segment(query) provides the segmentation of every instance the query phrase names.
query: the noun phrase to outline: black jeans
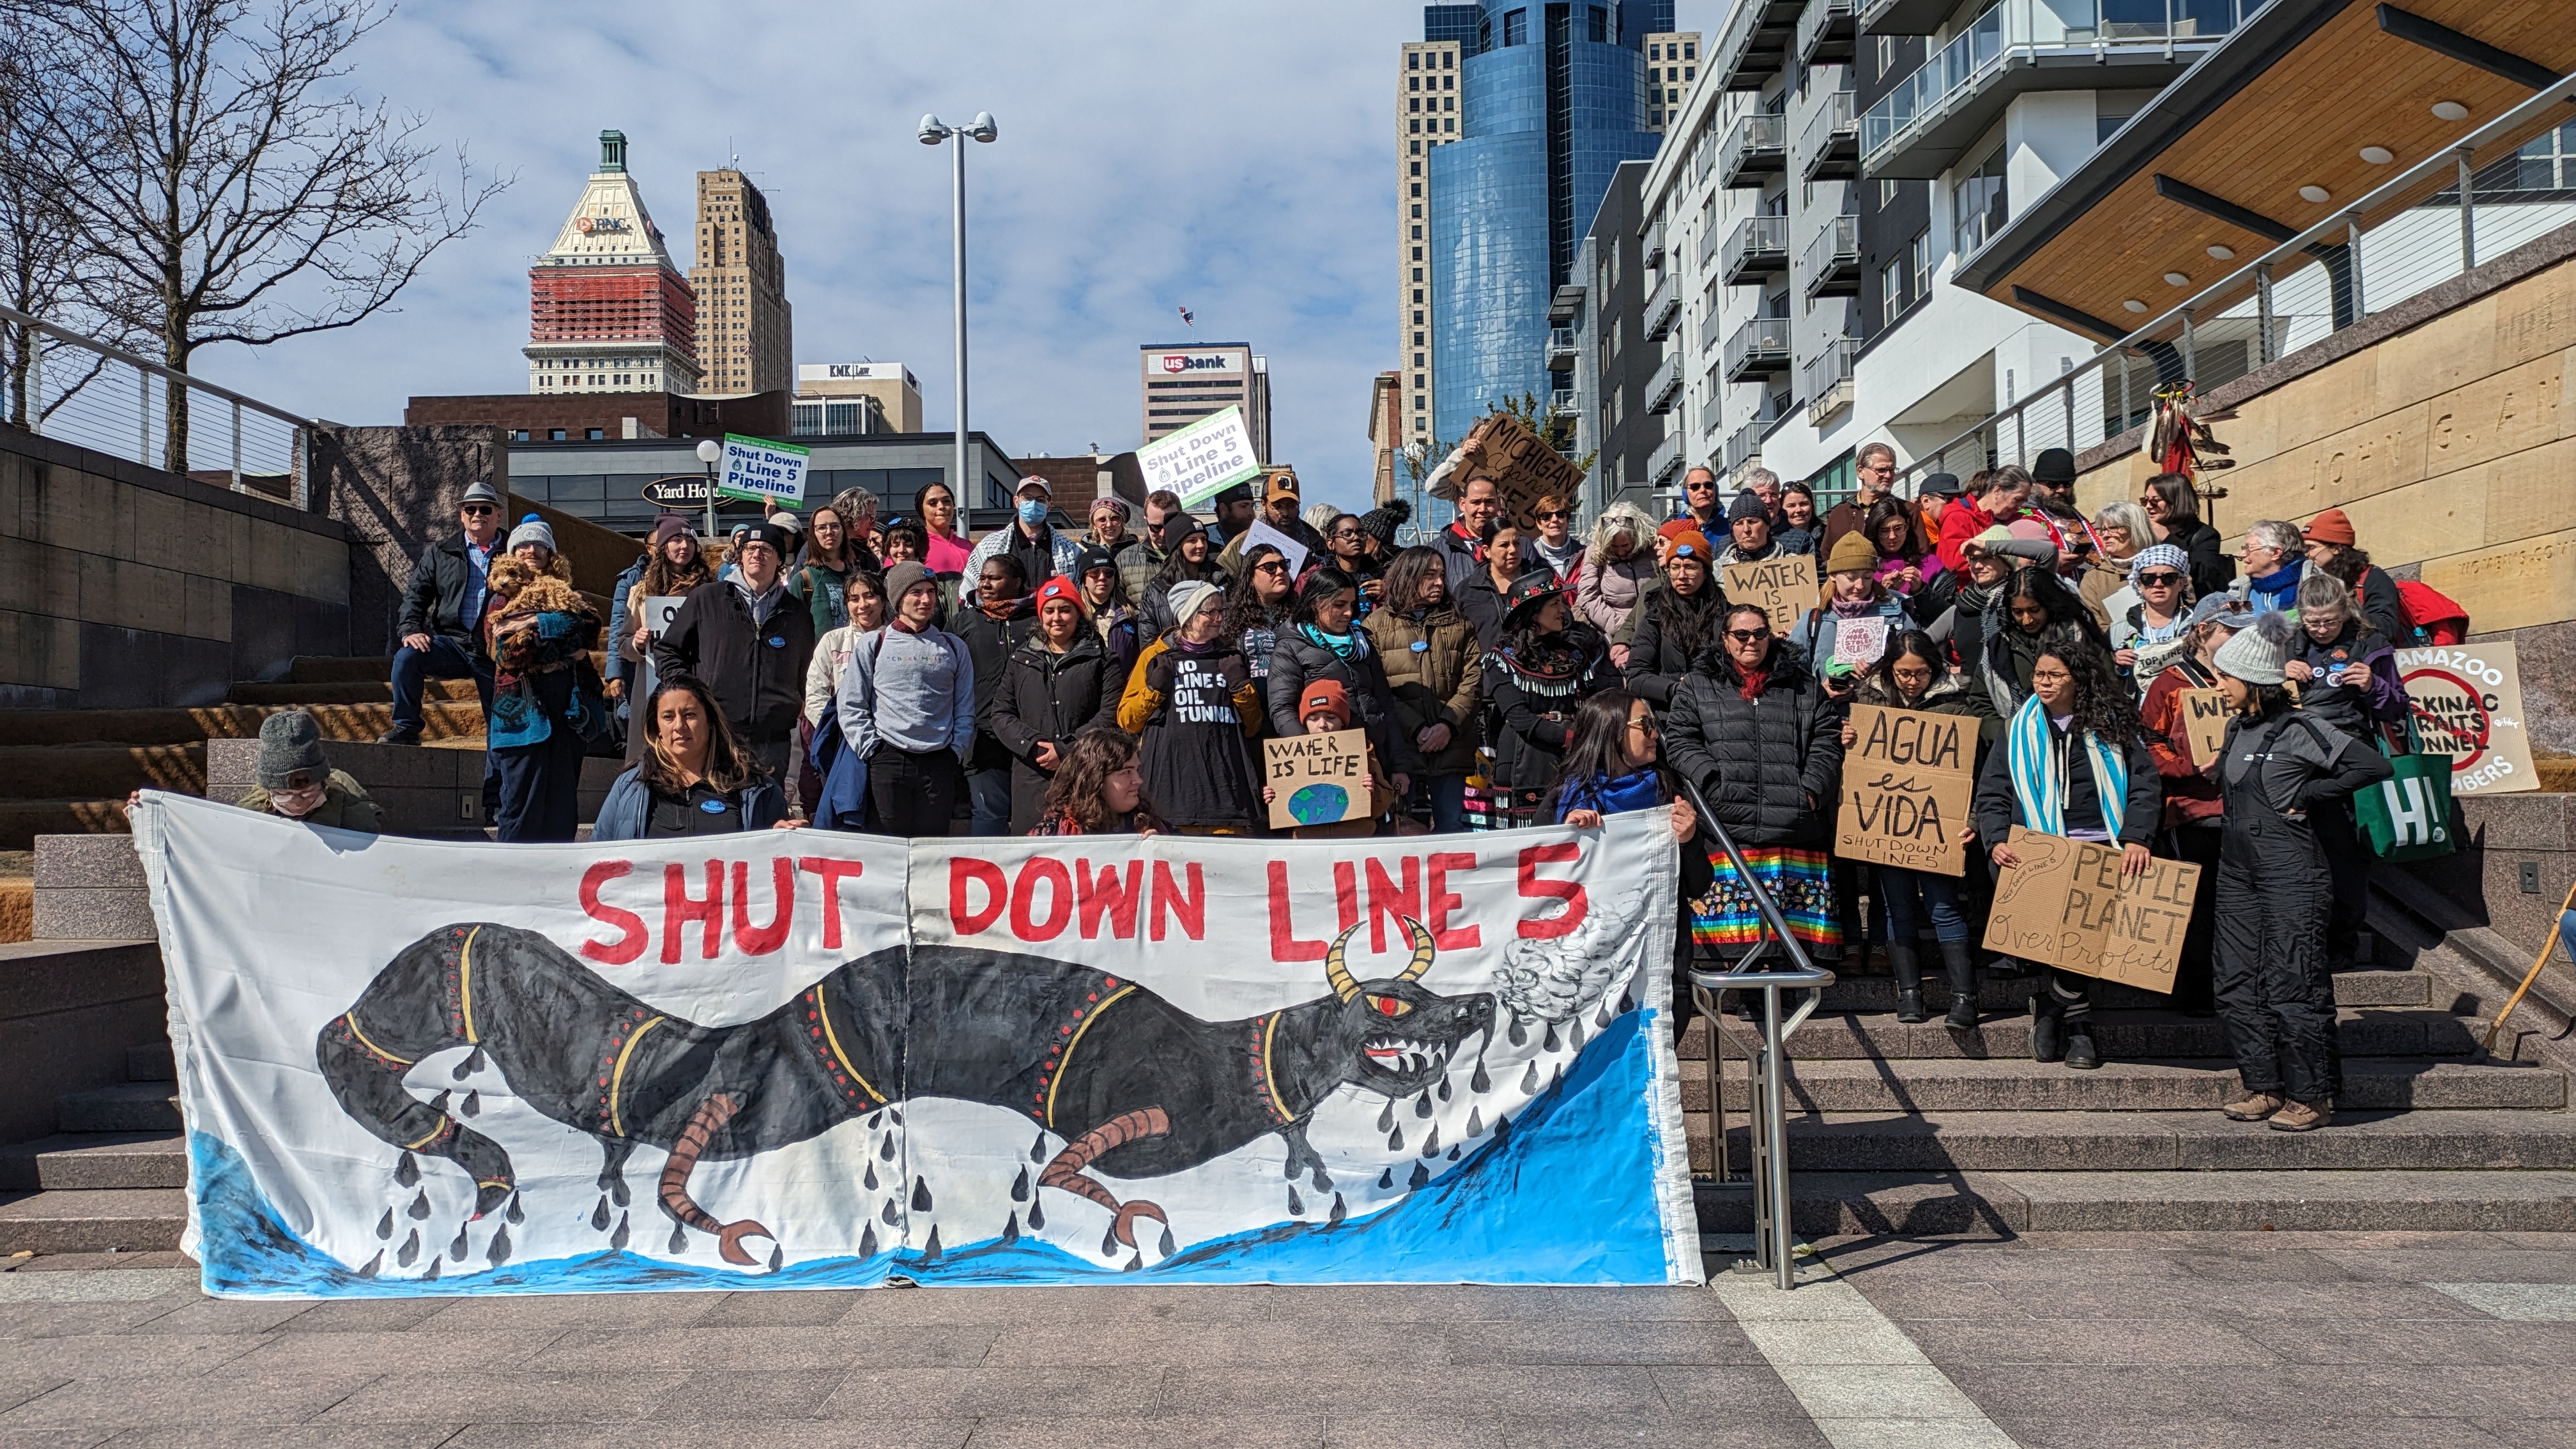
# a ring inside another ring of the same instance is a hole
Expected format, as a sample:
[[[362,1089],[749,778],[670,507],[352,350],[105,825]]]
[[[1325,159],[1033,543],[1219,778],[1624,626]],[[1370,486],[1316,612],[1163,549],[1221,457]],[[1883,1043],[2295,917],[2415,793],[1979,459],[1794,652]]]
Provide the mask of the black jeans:
[[[2166,833],[2174,857],[2202,867],[2171,996],[2176,1009],[2205,1013],[2215,1011],[2213,976],[2217,883],[2222,831],[2216,818],[2205,824],[2176,826]]]
[[[473,678],[484,713],[488,715],[494,683],[494,667],[491,659],[464,636],[432,635],[428,650],[417,650],[399,644],[391,662],[392,722],[395,726],[419,730],[423,721],[422,707],[423,687],[427,679]]]
[[[577,837],[579,791],[585,747],[569,725],[557,720],[548,739],[535,744],[491,749],[487,757],[492,774],[497,775],[499,800],[495,814],[496,836],[502,842],[571,842]]]
[[[868,833],[907,838],[947,836],[961,772],[956,753],[944,749],[915,753],[881,743],[868,758]]]

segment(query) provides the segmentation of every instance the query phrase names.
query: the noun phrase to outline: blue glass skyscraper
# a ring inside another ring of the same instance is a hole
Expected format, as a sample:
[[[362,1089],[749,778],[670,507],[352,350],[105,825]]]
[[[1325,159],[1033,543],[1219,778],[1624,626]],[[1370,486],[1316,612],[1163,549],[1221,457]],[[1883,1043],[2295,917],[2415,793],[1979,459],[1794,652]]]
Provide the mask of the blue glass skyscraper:
[[[1620,162],[1653,156],[1662,138],[1646,127],[1643,36],[1673,28],[1672,0],[1480,0],[1480,4],[1426,6],[1425,39],[1460,40],[1460,140],[1429,155],[1434,429],[1439,439],[1455,441],[1503,399],[1550,392],[1545,362],[1550,297],[1569,277],[1576,250]]]

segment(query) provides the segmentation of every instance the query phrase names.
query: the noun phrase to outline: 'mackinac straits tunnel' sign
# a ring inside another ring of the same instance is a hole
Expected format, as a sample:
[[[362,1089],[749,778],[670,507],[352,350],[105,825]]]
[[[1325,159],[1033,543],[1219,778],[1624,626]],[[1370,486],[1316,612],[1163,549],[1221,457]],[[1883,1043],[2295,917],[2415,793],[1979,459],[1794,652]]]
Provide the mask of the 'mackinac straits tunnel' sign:
[[[355,836],[155,793],[134,814],[164,948],[191,1162],[189,1247],[218,1295],[311,1296],[1082,1281],[1685,1283],[1701,1278],[1669,1025],[1674,849],[1661,812],[1613,817],[1606,829],[1325,843],[1116,837],[918,842],[802,831],[593,846],[496,846]]]

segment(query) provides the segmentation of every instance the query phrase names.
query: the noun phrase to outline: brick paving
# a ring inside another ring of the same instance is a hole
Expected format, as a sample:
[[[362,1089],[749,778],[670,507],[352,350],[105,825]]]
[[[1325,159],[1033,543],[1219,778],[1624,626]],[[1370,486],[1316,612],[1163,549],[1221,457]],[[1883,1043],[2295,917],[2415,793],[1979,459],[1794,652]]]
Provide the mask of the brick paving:
[[[0,1449],[157,1445],[715,1446],[1312,1445],[1946,1446],[2010,1441],[2034,1449],[2245,1449],[2470,1449],[2576,1444],[2576,1236],[2549,1234],[2092,1234],[2059,1237],[1824,1240],[1808,1289],[1776,1304],[1743,1291],[1424,1288],[1065,1288],[291,1302],[207,1300],[177,1254],[26,1258],[0,1277]],[[1909,1422],[1895,1384],[1920,1383],[1924,1405],[1949,1402],[1944,1377],[1967,1404]],[[1839,1404],[1875,1396],[1880,1417],[1844,1417]]]

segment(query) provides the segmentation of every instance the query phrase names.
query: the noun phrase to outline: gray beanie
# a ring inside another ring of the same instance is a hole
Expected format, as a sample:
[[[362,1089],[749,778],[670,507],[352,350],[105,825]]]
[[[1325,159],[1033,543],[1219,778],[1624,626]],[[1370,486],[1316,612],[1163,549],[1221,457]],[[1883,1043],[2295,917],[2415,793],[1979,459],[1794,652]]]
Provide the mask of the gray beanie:
[[[2257,616],[2249,627],[2232,635],[2215,653],[2211,659],[2218,672],[2254,685],[2280,685],[2286,680],[2285,664],[2291,647],[2294,624],[2286,612],[2274,612]]]
[[[898,609],[905,595],[918,585],[935,582],[934,576],[921,563],[906,560],[891,566],[885,573],[885,596],[889,610]]]
[[[551,553],[559,552],[551,526],[535,515],[530,515],[513,530],[508,540],[508,548],[513,551],[521,545],[534,542],[543,545]]]
[[[1176,623],[1179,627],[1186,627],[1193,616],[1202,609],[1210,598],[1221,593],[1214,585],[1198,580],[1186,580],[1175,583],[1168,591],[1167,600]]]
[[[327,778],[329,766],[322,749],[320,732],[312,714],[299,709],[270,714],[261,722],[255,776],[258,786],[273,791],[284,788],[292,775],[301,772]]]

